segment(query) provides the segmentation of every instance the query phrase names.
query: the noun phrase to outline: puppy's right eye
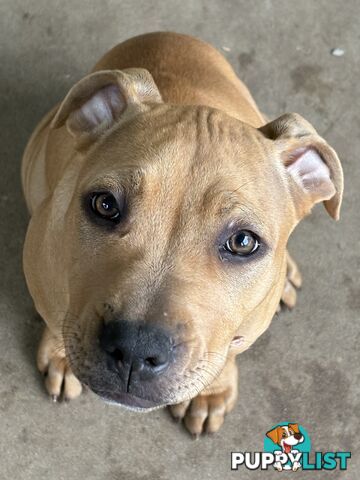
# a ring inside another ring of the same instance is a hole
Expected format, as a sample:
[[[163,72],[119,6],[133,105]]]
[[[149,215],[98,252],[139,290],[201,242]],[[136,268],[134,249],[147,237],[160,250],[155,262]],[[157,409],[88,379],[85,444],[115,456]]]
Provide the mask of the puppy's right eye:
[[[97,216],[115,223],[119,222],[121,218],[121,207],[118,202],[114,195],[109,192],[103,192],[99,193],[95,193],[91,195],[91,209]]]
[[[259,248],[260,244],[256,235],[249,231],[245,230],[240,230],[229,237],[225,244],[225,249],[232,254],[244,257],[253,254]]]

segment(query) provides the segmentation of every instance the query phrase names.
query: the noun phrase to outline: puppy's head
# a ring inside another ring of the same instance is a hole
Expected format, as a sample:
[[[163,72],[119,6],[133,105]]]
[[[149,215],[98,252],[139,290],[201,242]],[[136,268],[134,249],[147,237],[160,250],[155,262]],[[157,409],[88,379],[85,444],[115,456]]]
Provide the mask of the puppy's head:
[[[270,431],[266,433],[267,437],[271,439],[275,443],[282,447],[285,453],[289,453],[292,449],[292,447],[304,441],[304,437],[299,430],[298,424],[289,424],[286,426],[279,426]]]
[[[315,203],[323,201],[331,216],[337,219],[342,191],[341,168],[336,154],[305,120],[294,114],[285,115],[258,130],[220,111],[203,106],[179,106],[164,104],[150,74],[142,69],[125,71],[106,71],[93,73],[75,85],[61,105],[52,123],[54,130],[65,125],[73,138],[75,154],[71,161],[73,189],[68,187],[69,175],[61,180],[54,194],[57,215],[64,219],[61,234],[54,241],[67,251],[63,267],[69,302],[63,328],[66,348],[73,370],[82,381],[104,398],[133,407],[146,408],[177,402],[194,396],[219,374],[227,357],[248,348],[267,327],[278,305],[283,286],[286,264],[286,243],[293,228]]]

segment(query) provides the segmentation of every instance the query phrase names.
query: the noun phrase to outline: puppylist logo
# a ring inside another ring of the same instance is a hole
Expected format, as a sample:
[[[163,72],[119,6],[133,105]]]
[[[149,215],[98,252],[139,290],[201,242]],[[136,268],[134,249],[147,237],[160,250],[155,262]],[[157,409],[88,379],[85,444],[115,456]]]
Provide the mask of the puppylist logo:
[[[238,470],[245,467],[250,470],[267,470],[272,467],[278,471],[296,471],[301,469],[305,471],[324,470],[347,470],[347,463],[351,456],[351,452],[315,452],[310,456],[311,445],[310,438],[305,428],[296,423],[284,422],[273,427],[265,434],[264,443],[264,452],[231,452],[231,470]]]

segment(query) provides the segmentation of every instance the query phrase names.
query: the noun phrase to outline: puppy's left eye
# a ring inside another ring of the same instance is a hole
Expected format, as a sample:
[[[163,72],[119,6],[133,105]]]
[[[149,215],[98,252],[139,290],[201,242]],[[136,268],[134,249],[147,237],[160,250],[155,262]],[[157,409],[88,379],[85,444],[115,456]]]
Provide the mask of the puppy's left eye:
[[[254,253],[259,248],[260,244],[259,240],[255,234],[247,230],[241,230],[230,236],[226,242],[224,246],[227,251],[234,255],[241,256],[248,256]]]
[[[113,222],[119,222],[121,214],[120,207],[114,195],[108,192],[103,193],[94,193],[91,197],[91,207],[94,213],[100,217],[109,220]]]

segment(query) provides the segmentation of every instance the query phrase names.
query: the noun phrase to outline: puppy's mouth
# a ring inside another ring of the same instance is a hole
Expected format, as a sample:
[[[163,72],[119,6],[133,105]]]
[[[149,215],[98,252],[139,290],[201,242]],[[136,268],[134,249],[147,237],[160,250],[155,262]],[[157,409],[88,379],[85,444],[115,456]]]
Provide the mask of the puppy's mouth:
[[[120,320],[109,322],[106,326],[109,332],[94,322],[93,330],[82,336],[75,334],[70,337],[67,328],[65,346],[68,361],[77,378],[104,401],[135,411],[148,411],[179,403],[197,394],[201,387],[206,387],[223,368],[225,356],[223,353],[203,352],[195,341],[189,346],[190,341],[174,341],[167,331],[153,325]]]
[[[114,404],[125,407],[130,410],[139,411],[147,411],[163,407],[163,404],[146,399],[127,393],[115,393],[109,397],[101,395],[101,398],[107,403]]]
[[[284,450],[286,454],[290,453],[290,452],[292,448],[292,446],[284,442],[283,444]]]

